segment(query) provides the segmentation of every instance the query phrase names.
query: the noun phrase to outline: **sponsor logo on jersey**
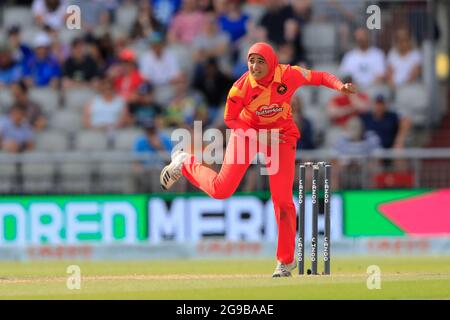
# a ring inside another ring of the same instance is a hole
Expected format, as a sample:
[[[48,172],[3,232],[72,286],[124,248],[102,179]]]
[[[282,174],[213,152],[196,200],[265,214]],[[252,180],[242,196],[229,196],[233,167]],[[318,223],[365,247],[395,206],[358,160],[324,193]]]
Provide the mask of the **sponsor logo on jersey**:
[[[270,106],[267,105],[263,105],[259,107],[258,108],[255,113],[256,113],[257,116],[259,116],[267,118],[273,117],[275,115],[283,111],[283,108],[277,104],[271,104]]]

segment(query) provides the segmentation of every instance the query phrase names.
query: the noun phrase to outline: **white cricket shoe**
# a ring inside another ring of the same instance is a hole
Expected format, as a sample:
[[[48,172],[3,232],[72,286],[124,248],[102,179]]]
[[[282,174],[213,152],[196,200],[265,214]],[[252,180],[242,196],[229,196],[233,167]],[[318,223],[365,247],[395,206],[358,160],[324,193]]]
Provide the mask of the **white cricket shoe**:
[[[183,161],[189,154],[181,150],[179,150],[174,152],[171,156],[171,163],[163,168],[160,175],[160,179],[161,187],[165,190],[170,189],[173,184],[180,179],[182,175],[181,170]]]
[[[274,272],[272,276],[273,278],[278,277],[290,277],[291,275],[291,271],[295,269],[297,265],[297,264],[294,258],[294,261],[290,264],[284,264],[278,261],[277,265]]]

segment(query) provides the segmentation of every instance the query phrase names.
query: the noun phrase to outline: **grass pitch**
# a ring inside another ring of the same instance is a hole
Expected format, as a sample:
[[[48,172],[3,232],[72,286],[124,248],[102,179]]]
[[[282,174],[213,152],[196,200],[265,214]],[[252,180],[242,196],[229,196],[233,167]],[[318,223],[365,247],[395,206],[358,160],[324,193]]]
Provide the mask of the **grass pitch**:
[[[391,258],[371,257],[373,258],[333,258],[332,263],[332,276],[298,276],[295,269],[293,277],[272,279],[271,274],[275,265],[274,260],[177,260],[134,262],[0,262],[0,299],[184,299],[222,299],[375,299],[450,299],[450,257],[413,257]],[[81,269],[81,290],[69,290],[66,285],[67,279],[70,275],[66,273],[67,266],[77,264]],[[381,289],[368,290],[366,283],[369,276],[366,269],[371,265],[377,265],[381,271]],[[323,267],[320,262],[319,271]]]

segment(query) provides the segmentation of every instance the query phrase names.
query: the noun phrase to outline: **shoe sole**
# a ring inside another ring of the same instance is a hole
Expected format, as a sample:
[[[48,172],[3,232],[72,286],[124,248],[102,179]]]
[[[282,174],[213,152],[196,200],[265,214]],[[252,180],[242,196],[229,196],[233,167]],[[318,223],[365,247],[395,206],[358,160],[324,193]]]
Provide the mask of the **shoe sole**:
[[[163,168],[163,169],[160,176],[160,184],[163,190],[168,190],[168,188],[166,188],[162,182],[163,180],[166,184],[170,179],[170,174],[169,176],[168,171],[169,165],[168,165]]]

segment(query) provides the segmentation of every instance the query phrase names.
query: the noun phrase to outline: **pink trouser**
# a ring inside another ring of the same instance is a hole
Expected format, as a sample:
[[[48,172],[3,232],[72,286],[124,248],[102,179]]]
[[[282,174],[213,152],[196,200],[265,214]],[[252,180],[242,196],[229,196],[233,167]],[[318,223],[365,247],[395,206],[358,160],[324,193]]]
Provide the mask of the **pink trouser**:
[[[294,258],[296,227],[296,210],[293,201],[293,188],[295,172],[296,138],[289,137],[285,143],[279,144],[278,170],[269,176],[270,190],[274,207],[278,229],[277,260],[283,263],[291,263]],[[210,196],[216,199],[224,199],[230,197],[236,190],[245,173],[256,154],[256,148],[250,148],[248,139],[246,139],[245,144],[240,144],[236,141],[243,138],[238,138],[233,131],[230,137],[226,150],[224,160],[219,173],[203,165],[192,155],[184,160],[182,171],[183,175],[194,185],[205,192]],[[237,150],[239,146],[245,146],[245,150]],[[270,156],[270,147],[264,155]],[[245,157],[242,157],[242,153],[238,155],[238,152],[245,152]],[[277,159],[277,157],[269,157],[272,159]],[[244,159],[244,161],[236,161]]]

